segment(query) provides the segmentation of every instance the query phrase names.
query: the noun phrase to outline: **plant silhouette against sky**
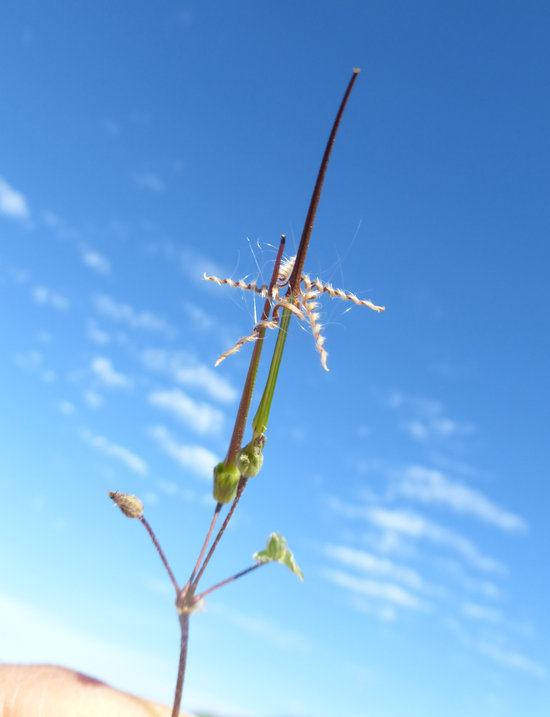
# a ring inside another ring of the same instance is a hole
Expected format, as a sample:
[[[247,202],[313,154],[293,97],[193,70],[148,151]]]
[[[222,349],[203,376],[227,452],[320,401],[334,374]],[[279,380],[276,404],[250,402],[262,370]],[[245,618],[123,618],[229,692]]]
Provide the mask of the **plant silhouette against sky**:
[[[322,365],[327,370],[327,356],[317,310],[319,297],[324,293],[381,312],[384,308],[316,279],[312,280],[304,271],[304,265],[325,175],[338,128],[359,70],[354,69],[329,136],[313,192],[296,256],[283,261],[285,242],[284,234],[281,240],[269,285],[258,287],[255,282],[249,283],[205,275],[205,279],[256,293],[266,299],[260,319],[249,335],[242,338],[219,358],[216,365],[238,350],[246,343],[253,342],[252,354],[226,456],[214,469],[214,483],[213,494],[216,504],[206,536],[190,576],[184,585],[180,586],[160,545],[153,530],[143,515],[143,504],[134,496],[113,492],[109,495],[127,517],[139,519],[147,530],[162,560],[176,593],[176,603],[181,632],[179,665],[171,717],[179,715],[187,657],[190,615],[201,609],[205,595],[270,562],[281,562],[302,580],[303,576],[283,536],[278,533],[270,534],[265,548],[253,555],[254,564],[205,590],[198,590],[200,580],[237,506],[249,480],[259,472],[263,463],[263,453],[270,410],[291,316],[309,322]],[[246,445],[242,446],[265,336],[267,329],[279,329],[264,390],[256,413],[252,422],[252,437]],[[215,526],[225,504],[230,504],[227,515],[213,540]]]

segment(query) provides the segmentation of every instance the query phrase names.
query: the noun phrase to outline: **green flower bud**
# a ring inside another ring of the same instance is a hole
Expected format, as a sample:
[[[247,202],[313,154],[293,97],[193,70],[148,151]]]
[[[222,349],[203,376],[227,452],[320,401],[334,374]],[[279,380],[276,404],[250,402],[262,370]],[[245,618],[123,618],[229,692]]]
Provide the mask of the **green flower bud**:
[[[240,477],[240,469],[236,466],[227,466],[224,462],[220,462],[214,469],[214,481],[213,496],[216,501],[220,503],[230,503],[235,497]]]
[[[264,457],[262,452],[266,439],[265,435],[261,434],[256,437],[239,452],[237,459],[237,464],[241,473],[244,477],[249,478],[256,476],[262,467]]]

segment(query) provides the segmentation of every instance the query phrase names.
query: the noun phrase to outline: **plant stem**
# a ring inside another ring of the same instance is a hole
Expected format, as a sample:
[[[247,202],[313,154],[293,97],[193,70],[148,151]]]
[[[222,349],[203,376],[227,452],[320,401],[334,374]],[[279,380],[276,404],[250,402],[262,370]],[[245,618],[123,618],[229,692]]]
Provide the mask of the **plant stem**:
[[[223,523],[219,530],[213,543],[197,575],[194,579],[191,586],[192,591],[194,592],[203,574],[205,569],[213,554],[231,518],[248,482],[248,479],[241,476],[237,491],[235,498]]]
[[[232,436],[225,462],[229,466],[235,465],[237,456],[241,446],[258,369],[266,328],[262,325],[258,331],[258,337],[255,342],[251,359],[241,398]],[[276,258],[266,300],[264,306],[261,317],[261,323],[268,319],[271,307],[271,295],[276,283],[286,239],[283,234]]]
[[[355,68],[343,98],[332,128],[324,153],[311,199],[292,273],[289,279],[289,286],[288,295],[292,294],[295,304],[297,301],[300,283],[307,251],[320,198],[321,192],[331,153],[339,126],[349,97],[360,70]]]
[[[199,594],[195,596],[194,600],[198,601],[204,598],[208,594],[221,587],[243,576],[264,565],[269,564],[266,562],[260,562],[256,563],[248,568],[239,572],[232,576],[214,585],[208,589]]]
[[[214,527],[223,505],[222,503],[218,502],[215,508],[214,512],[209,529],[205,538],[202,548],[187,584],[188,585],[192,582],[202,560],[207,547],[211,537]]]
[[[187,656],[189,632],[189,619],[190,615],[187,613],[179,613],[179,619],[181,634],[180,651],[177,680],[171,717],[179,717],[180,713],[180,708],[182,696]]]
[[[176,591],[176,595],[179,595],[180,591],[177,581],[173,573],[162,549],[159,543],[153,530],[147,520],[141,515],[139,519],[146,529],[167,571],[173,585]]]

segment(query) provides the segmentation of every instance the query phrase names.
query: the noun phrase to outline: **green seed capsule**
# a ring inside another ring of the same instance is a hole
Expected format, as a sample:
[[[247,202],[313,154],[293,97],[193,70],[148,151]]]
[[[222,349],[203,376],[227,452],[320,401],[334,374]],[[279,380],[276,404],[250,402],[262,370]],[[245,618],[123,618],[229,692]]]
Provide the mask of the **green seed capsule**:
[[[235,497],[240,477],[240,469],[236,466],[227,466],[224,462],[220,462],[214,469],[214,481],[213,496],[216,501],[220,503],[230,503]]]
[[[262,434],[255,438],[240,451],[238,455],[237,462],[240,472],[244,477],[248,478],[256,476],[262,467],[263,461],[263,453],[266,437]]]

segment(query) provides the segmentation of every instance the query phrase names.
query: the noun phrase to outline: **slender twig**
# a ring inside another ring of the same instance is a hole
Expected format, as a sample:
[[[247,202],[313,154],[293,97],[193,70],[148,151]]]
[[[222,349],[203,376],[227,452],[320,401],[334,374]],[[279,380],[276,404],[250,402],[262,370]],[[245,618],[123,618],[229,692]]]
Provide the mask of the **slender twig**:
[[[204,598],[206,595],[223,586],[230,583],[243,576],[264,565],[269,564],[266,562],[259,562],[261,563],[256,563],[248,568],[239,572],[232,576],[214,585],[208,589],[199,594],[195,595],[194,602],[197,602]]]
[[[162,549],[159,543],[153,530],[148,522],[143,515],[139,517],[139,519],[146,529],[167,571],[173,585],[176,591],[176,595],[179,595],[180,589],[176,579],[173,573]]]
[[[245,489],[248,479],[241,476],[235,497],[227,515],[200,569],[191,586],[193,593],[200,580],[222,536],[226,529],[228,524]]]
[[[218,517],[223,506],[223,503],[218,502],[215,508],[213,516],[210,525],[209,529],[206,536],[201,550],[189,579],[187,585],[191,584],[203,558],[205,553]]]
[[[179,620],[181,633],[180,648],[180,653],[178,667],[178,672],[172,711],[171,717],[179,717],[183,688],[187,656],[189,633],[189,614],[183,612],[179,614]]]

